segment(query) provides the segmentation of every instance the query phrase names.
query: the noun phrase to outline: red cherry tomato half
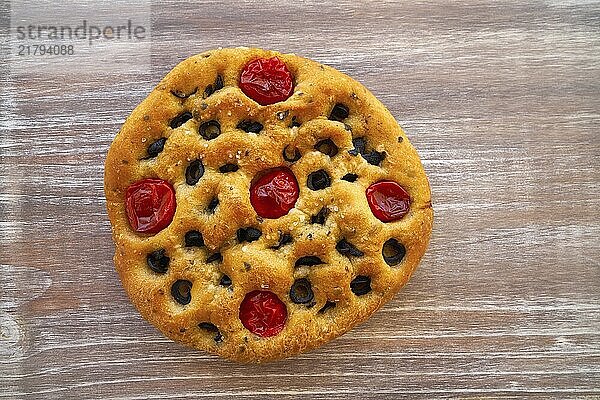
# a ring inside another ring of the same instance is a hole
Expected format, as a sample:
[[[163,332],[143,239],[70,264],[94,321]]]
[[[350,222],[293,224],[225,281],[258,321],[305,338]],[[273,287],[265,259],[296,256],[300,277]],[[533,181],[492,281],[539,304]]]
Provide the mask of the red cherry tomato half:
[[[242,71],[239,84],[241,89],[246,95],[262,105],[267,105],[283,101],[290,97],[293,91],[293,83],[291,74],[284,63],[276,57],[268,59],[262,58],[256,59],[248,63]]]
[[[266,218],[275,219],[285,215],[294,207],[299,195],[299,188],[298,183],[293,173],[289,168],[283,167],[274,169],[268,171],[253,183],[250,188],[250,200],[252,205],[259,216]]]
[[[371,210],[378,219],[384,222],[390,222],[398,220],[408,213],[410,204],[410,196],[403,187],[393,181],[380,181],[369,186],[366,191],[367,200]]]
[[[175,192],[171,184],[164,180],[151,178],[138,181],[129,186],[126,192],[126,211],[129,222],[134,231],[141,233],[147,233],[154,234],[162,230],[170,224],[174,216],[176,205]]]
[[[283,330],[287,317],[287,310],[285,304],[273,293],[269,291],[261,291],[257,290],[247,294],[242,302],[240,308],[239,317],[243,325],[251,332],[261,337],[271,337],[276,335]]]

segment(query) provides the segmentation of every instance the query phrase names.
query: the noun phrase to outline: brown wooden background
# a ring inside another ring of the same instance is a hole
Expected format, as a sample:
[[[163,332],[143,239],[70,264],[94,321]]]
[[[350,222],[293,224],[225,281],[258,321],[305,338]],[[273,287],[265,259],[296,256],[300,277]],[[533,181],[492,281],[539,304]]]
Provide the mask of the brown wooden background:
[[[8,64],[2,52],[0,113],[0,398],[31,399],[97,398],[115,399],[194,398],[366,399],[377,398],[600,398],[600,2],[590,1],[519,1],[401,2],[372,1],[310,2],[272,0],[264,2],[153,2],[151,63],[144,73],[64,70],[64,75],[23,74],[18,63]],[[104,153],[125,118],[170,68],[187,56],[210,48],[239,45],[259,46],[300,54],[333,66],[360,80],[389,107],[418,149],[431,181],[436,218],[431,244],[421,266],[405,289],[365,324],[316,351],[295,358],[259,366],[238,365],[173,344],[140,318],[123,292],[112,263],[113,248],[102,189]],[[9,3],[0,4],[4,16]]]

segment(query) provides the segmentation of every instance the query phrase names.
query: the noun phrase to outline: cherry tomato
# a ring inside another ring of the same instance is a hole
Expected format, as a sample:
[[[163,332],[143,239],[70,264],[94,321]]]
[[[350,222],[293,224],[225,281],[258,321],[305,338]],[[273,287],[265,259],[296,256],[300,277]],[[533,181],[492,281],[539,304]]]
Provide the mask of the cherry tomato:
[[[250,200],[252,205],[259,216],[266,218],[275,219],[285,215],[294,207],[299,195],[299,188],[298,183],[293,173],[289,168],[282,167],[269,170],[252,184],[250,190]]]
[[[240,308],[239,317],[243,325],[251,332],[261,337],[271,337],[276,335],[282,331],[285,325],[287,318],[287,310],[285,304],[273,293],[269,291],[261,291],[257,290],[247,294],[242,302]]]
[[[366,191],[367,200],[371,210],[378,219],[384,222],[390,222],[398,220],[408,213],[410,204],[410,196],[403,187],[393,181],[386,180],[375,183],[369,186]]]
[[[151,178],[138,181],[129,186],[126,192],[126,211],[129,222],[134,231],[141,233],[147,233],[154,234],[159,232],[170,224],[174,216],[176,205],[175,192],[171,184],[164,180]]]
[[[267,105],[283,101],[290,97],[293,91],[293,82],[291,74],[284,63],[276,57],[268,59],[262,58],[256,59],[248,63],[244,68],[241,73],[239,86],[246,95],[262,105]]]

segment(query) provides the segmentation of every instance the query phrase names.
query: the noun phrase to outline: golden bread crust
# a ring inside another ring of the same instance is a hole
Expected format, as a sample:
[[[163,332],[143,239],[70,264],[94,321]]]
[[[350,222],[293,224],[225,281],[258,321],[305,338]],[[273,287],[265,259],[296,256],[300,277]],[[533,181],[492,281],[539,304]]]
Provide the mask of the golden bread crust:
[[[142,316],[173,340],[241,362],[258,362],[286,357],[318,346],[342,334],[364,320],[385,303],[407,282],[425,252],[431,232],[433,215],[428,181],[417,154],[391,114],[365,87],[335,69],[298,56],[259,49],[238,48],[209,51],[184,60],[169,73],[127,119],[110,148],[105,165],[105,194],[116,247],[115,265],[127,293]],[[175,187],[177,205],[172,224],[153,236],[134,233],[127,219],[124,199],[128,185],[145,178],[161,178]],[[261,171],[280,166],[290,167],[299,182],[300,192],[295,208],[279,219],[260,219],[250,203],[249,189],[253,177]],[[240,72],[250,60],[276,56],[286,64],[295,80],[294,92],[288,100],[263,107],[245,95],[238,86]],[[287,305],[288,318],[282,333],[263,339],[246,330],[239,318],[239,306],[247,293],[263,289],[271,290]],[[412,197],[409,213],[396,222],[382,223],[370,210],[364,193],[368,186],[383,179],[397,181]],[[317,304],[311,307],[291,302],[288,292],[295,279],[309,278]],[[351,139],[365,137],[370,148],[386,154],[380,165],[370,165],[363,157],[349,153],[354,147]],[[406,247],[406,254],[399,266],[388,266],[382,255],[382,244],[394,237]],[[147,267],[146,256],[157,249],[164,249],[171,261],[166,274],[157,274]],[[182,305],[172,299],[170,286],[180,278],[193,282],[190,304]],[[316,191],[307,188],[307,175],[322,168],[331,176],[331,187]],[[196,185],[186,185],[185,168],[195,159],[201,159],[206,171]],[[350,281],[358,275],[370,276],[372,291],[359,297],[350,290]],[[208,141],[197,133],[201,123],[211,120],[220,121],[221,135]],[[263,233],[259,239],[250,243],[236,241],[238,228],[255,227]],[[203,233],[205,248],[184,247],[184,234],[192,229]],[[361,257],[348,257],[336,251],[336,244],[344,238],[365,254]],[[333,158],[314,149],[316,142],[330,138],[340,150]],[[347,105],[350,114],[343,123],[327,119],[336,103]],[[258,121],[265,127],[258,135],[235,128],[242,120]],[[162,137],[167,138],[162,152],[156,158],[146,159],[147,146]],[[318,256],[324,265],[294,267],[297,259],[303,256]],[[194,117],[173,130],[169,122],[187,110]],[[294,162],[285,161],[282,151],[297,148],[303,157]],[[223,341],[214,341],[215,334],[197,326],[208,321],[218,328]],[[323,225],[310,222],[311,218],[324,208],[329,211]],[[290,233],[294,242],[274,250],[282,233]],[[220,75],[225,87],[211,94],[207,89]],[[240,170],[223,174],[218,168],[227,163],[236,163]],[[205,210],[215,196],[219,202],[214,214]],[[206,262],[209,255],[220,251],[223,261]],[[340,179],[349,172],[359,176],[354,183]],[[225,273],[233,284],[227,288],[218,283]],[[319,313],[326,301],[335,302],[335,307]],[[302,124],[291,128],[292,121]]]

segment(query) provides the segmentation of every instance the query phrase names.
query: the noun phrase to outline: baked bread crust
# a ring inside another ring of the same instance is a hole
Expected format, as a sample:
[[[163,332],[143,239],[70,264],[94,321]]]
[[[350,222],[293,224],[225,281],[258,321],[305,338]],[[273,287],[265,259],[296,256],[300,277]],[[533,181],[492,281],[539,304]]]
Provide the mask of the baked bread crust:
[[[426,250],[432,228],[433,212],[428,181],[417,153],[389,111],[361,84],[333,68],[298,56],[253,48],[235,48],[208,51],[191,57],[178,64],[132,112],[111,145],[105,164],[105,193],[116,249],[114,262],[127,294],[142,316],[175,341],[241,362],[259,362],[287,357],[314,348],[342,334],[364,320],[384,304],[407,282]],[[145,178],[159,178],[170,182],[176,191],[177,208],[170,226],[153,235],[135,233],[130,227],[125,206],[125,193],[130,184]],[[250,202],[249,190],[253,177],[262,171],[283,165],[292,169],[301,189],[295,206],[288,214],[275,220],[259,218]],[[276,56],[285,63],[295,80],[294,93],[285,101],[263,107],[245,95],[238,86],[241,69],[251,60]],[[271,290],[286,304],[288,316],[283,332],[265,339],[248,331],[239,319],[239,307],[246,294],[255,290]],[[383,179],[398,182],[411,196],[410,210],[401,220],[385,223],[373,216],[365,196],[366,187]],[[310,279],[315,305],[294,304],[289,295],[291,285],[299,278]],[[403,244],[407,252],[399,265],[389,266],[382,254],[383,244],[392,238]],[[158,274],[147,267],[147,254],[162,248],[171,260],[166,274]],[[190,304],[182,305],[172,299],[171,285],[179,279],[192,281]],[[385,155],[379,165],[373,165],[354,150],[353,138],[365,138],[367,148]],[[307,174],[322,169],[328,172],[332,185],[320,191],[307,188]],[[185,175],[189,163],[200,158],[206,171],[196,185],[187,185]],[[200,125],[213,119],[220,122],[221,134],[209,141],[197,133]],[[371,277],[371,292],[358,296],[351,289],[351,281],[358,275]],[[263,232],[258,240],[240,243],[235,234],[239,228],[254,227]],[[184,235],[193,229],[202,232],[205,247],[185,247]],[[334,142],[339,152],[331,157],[315,149],[316,143],[327,138]],[[342,238],[360,250],[364,256],[346,256],[335,249]],[[341,122],[328,119],[335,104],[345,104],[350,114]],[[147,159],[148,145],[163,137],[167,139],[163,151],[153,158]],[[236,128],[241,120],[259,121],[264,127],[258,134]],[[320,257],[322,265],[295,267],[296,260],[304,256]],[[174,129],[169,123],[187,110],[193,117]],[[282,153],[297,148],[302,156],[297,162],[286,161]],[[284,233],[291,234],[292,242],[273,250]],[[238,171],[223,173],[218,169],[225,164],[238,164]],[[206,262],[209,255],[219,252],[223,261]],[[225,273],[233,281],[229,287],[219,284]],[[218,205],[212,214],[206,207],[217,197]],[[349,173],[358,175],[355,182],[340,179]],[[200,326],[201,322],[213,324],[219,332]],[[312,218],[326,208],[326,218]]]

